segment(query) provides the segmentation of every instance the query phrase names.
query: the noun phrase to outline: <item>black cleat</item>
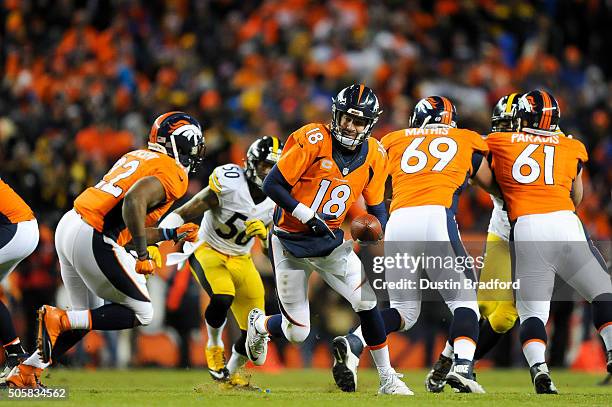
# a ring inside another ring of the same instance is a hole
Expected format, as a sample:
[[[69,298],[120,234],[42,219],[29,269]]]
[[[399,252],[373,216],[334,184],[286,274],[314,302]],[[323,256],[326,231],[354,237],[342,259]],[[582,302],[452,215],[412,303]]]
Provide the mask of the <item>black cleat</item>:
[[[464,359],[455,358],[449,373],[447,374],[446,379],[447,384],[453,388],[456,392],[463,393],[485,393],[484,389],[476,380],[475,374],[473,372],[473,361]]]
[[[530,368],[530,372],[532,380],[535,390],[537,394],[558,394],[558,391],[555,386],[550,376],[548,368],[546,363],[537,363]]]
[[[336,337],[333,341],[332,346],[333,349],[334,363],[332,371],[335,383],[343,392],[355,392],[357,387],[357,368],[359,364],[359,358],[363,350],[363,345],[360,339],[355,334],[347,334],[349,335]]]
[[[426,377],[425,385],[428,392],[438,393],[443,391],[444,387],[446,383],[446,377],[450,370],[452,366],[452,359],[441,354],[440,357],[435,363],[432,369]]]

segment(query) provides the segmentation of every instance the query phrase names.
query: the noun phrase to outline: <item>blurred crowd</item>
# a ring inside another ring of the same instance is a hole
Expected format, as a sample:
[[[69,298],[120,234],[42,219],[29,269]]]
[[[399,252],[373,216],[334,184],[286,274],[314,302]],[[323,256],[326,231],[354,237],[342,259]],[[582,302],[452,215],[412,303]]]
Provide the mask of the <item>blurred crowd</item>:
[[[230,161],[240,163],[247,146],[258,136],[269,134],[283,138],[309,121],[330,121],[331,97],[348,84],[360,80],[375,90],[385,111],[374,133],[379,138],[389,131],[407,126],[411,110],[418,99],[431,94],[447,95],[457,106],[460,126],[487,134],[492,107],[500,96],[510,92],[546,87],[561,103],[561,129],[584,142],[590,155],[584,201],[578,212],[594,240],[610,240],[612,165],[612,55],[607,48],[612,34],[612,7],[604,0],[541,1],[447,0],[422,1],[296,0],[233,1],[139,0],[5,0],[0,8],[4,30],[0,33],[2,77],[0,92],[0,175],[34,208],[43,233],[38,251],[19,268],[16,291],[38,290],[52,296],[59,281],[53,249],[53,227],[83,189],[97,181],[123,152],[143,145],[154,117],[169,110],[183,110],[197,117],[204,126],[208,154],[205,165],[190,183],[191,195],[207,182],[208,173],[216,166]],[[484,234],[492,205],[488,195],[473,189],[463,194],[457,218],[463,233]]]

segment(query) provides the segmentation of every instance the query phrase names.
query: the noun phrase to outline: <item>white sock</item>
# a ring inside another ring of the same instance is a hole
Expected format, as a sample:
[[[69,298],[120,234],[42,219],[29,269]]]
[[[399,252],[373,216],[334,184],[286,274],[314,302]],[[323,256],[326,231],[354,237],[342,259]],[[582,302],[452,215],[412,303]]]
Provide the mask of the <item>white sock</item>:
[[[603,340],[607,351],[612,350],[612,323],[609,323],[605,326],[599,332],[599,333]]]
[[[219,346],[223,347],[224,345],[222,338],[223,329],[226,323],[226,319],[221,326],[217,328],[212,327],[206,322],[208,337],[207,347],[215,346]]]
[[[378,349],[370,349],[371,354],[378,371],[379,376],[384,374],[391,368],[390,361],[388,346],[385,344],[384,346]]]
[[[234,373],[241,368],[246,364],[248,360],[247,356],[243,355],[242,355],[236,351],[235,346],[232,349],[232,353],[229,361],[227,365],[227,368],[230,374]]]
[[[40,356],[40,351],[36,350],[30,357],[23,362],[23,364],[34,367],[44,369],[50,365],[50,363],[43,363]]]
[[[528,365],[531,367],[536,364],[545,362],[545,357],[546,345],[542,341],[538,340],[531,340],[526,342],[528,343],[523,346],[523,352],[527,361]]]
[[[67,311],[68,321],[69,319],[71,329],[75,330],[78,329],[91,329],[90,318],[90,310],[79,310],[77,311]]]
[[[266,327],[266,323],[268,319],[270,316],[259,317],[255,322],[255,327],[256,331],[260,334],[269,334]]]
[[[442,351],[442,355],[448,358],[449,358],[453,359],[454,355],[454,349],[452,345],[451,345],[449,341],[446,341],[444,350]]]
[[[458,359],[462,359],[473,360],[474,355],[476,348],[476,343],[472,339],[465,337],[460,337],[454,340],[453,346],[454,352]]]
[[[363,346],[366,347],[367,347],[367,345],[363,336],[361,326],[358,326],[356,330],[353,332],[352,333],[360,339]]]

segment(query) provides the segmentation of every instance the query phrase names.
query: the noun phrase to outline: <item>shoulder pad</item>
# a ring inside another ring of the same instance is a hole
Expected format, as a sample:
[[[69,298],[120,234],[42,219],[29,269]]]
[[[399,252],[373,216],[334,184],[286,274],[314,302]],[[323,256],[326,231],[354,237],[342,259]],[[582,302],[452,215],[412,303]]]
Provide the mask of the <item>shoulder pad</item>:
[[[242,187],[245,180],[244,169],[236,164],[227,164],[215,168],[209,178],[209,186],[216,194],[223,194]]]

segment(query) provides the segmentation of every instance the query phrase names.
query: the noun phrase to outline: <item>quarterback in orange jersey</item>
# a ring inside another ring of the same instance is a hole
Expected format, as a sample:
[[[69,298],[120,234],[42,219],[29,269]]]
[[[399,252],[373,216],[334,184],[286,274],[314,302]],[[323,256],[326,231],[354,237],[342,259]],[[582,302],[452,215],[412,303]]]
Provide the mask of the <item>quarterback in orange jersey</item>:
[[[612,372],[612,285],[603,260],[588,238],[583,226],[575,213],[575,206],[580,203],[583,191],[581,177],[582,167],[588,158],[584,144],[561,133],[558,126],[560,115],[558,103],[551,94],[543,90],[534,90],[519,98],[516,116],[518,131],[493,133],[486,139],[491,151],[489,162],[502,193],[512,227],[510,238],[513,249],[512,263],[515,280],[521,284],[515,293],[516,305],[520,321],[520,336],[536,393],[557,393],[545,362],[545,353],[547,337],[545,326],[548,319],[551,299],[556,274],[574,288],[588,301],[593,304],[593,321],[606,346],[608,372]]]
[[[38,244],[39,236],[38,224],[31,209],[15,191],[1,179],[0,180],[0,240],[0,281],[9,275],[19,263],[32,253]],[[9,311],[4,302],[0,300],[0,341],[5,352],[5,367],[0,374],[0,384],[5,382],[6,378],[15,372],[19,363],[27,357],[18,337]]]
[[[38,387],[41,372],[49,363],[76,344],[90,330],[120,330],[151,323],[153,311],[144,275],[152,273],[159,264],[151,258],[146,246],[166,239],[196,241],[198,226],[190,223],[173,229],[146,228],[154,225],[170,206],[186,192],[189,172],[197,167],[204,157],[205,146],[200,123],[184,112],[170,112],[157,117],[150,132],[148,149],[137,150],[125,154],[95,186],[87,189],[75,200],[74,209],[66,213],[57,226],[55,240],[64,284],[69,294],[72,309],[68,312],[45,304],[38,312],[38,350],[17,368],[16,372],[7,378],[8,385],[18,387]],[[137,258],[128,253],[126,246],[134,249]]]
[[[473,131],[456,128],[456,108],[447,97],[432,96],[420,100],[415,107],[410,122],[410,128],[395,131],[385,136],[381,141],[388,155],[392,189],[391,213],[385,235],[385,258],[422,258],[421,262],[413,262],[413,267],[407,268],[400,265],[385,268],[387,283],[408,282],[412,288],[388,290],[391,308],[381,311],[388,332],[409,330],[415,323],[420,313],[421,301],[420,282],[424,271],[438,289],[453,315],[447,347],[448,364],[443,371],[435,367],[425,380],[428,391],[441,392],[446,383],[461,392],[485,392],[473,376],[473,358],[477,340],[479,312],[475,292],[464,281],[476,279],[460,239],[454,215],[459,195],[470,179],[490,182],[490,173],[479,167],[489,149],[481,136]],[[466,265],[456,269],[442,265],[434,259],[455,259],[453,263]],[[354,333],[343,338],[348,343],[362,335],[358,328]]]
[[[266,317],[262,311],[256,308],[249,313],[246,348],[248,357],[258,366],[265,361],[269,336],[284,337],[293,342],[303,342],[310,333],[310,319],[307,287],[310,274],[315,270],[327,284],[349,301],[361,320],[365,341],[369,345],[380,376],[379,394],[413,395],[390,365],[384,323],[376,306],[376,297],[362,271],[362,263],[352,249],[353,241],[344,241],[340,226],[352,204],[363,194],[369,212],[378,218],[383,226],[386,222],[386,211],[384,207],[384,184],[387,177],[387,159],[385,151],[375,139],[369,137],[381,111],[374,91],[361,84],[342,89],[332,102],[332,121],[330,125],[319,123],[308,124],[291,134],[278,162],[264,181],[264,192],[277,204],[269,247],[269,253],[275,274],[278,297],[282,314]],[[334,376],[342,373],[335,368]]]

